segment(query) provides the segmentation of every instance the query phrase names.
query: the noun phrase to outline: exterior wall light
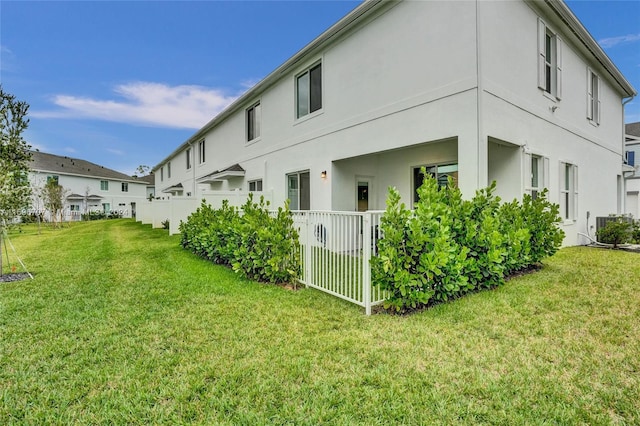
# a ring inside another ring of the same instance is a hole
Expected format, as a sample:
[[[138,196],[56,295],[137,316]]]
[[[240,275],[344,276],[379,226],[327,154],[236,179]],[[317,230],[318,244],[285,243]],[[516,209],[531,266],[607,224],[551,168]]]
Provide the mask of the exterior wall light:
[[[322,179],[326,179],[327,175],[327,174],[326,170],[321,172],[321,177]]]

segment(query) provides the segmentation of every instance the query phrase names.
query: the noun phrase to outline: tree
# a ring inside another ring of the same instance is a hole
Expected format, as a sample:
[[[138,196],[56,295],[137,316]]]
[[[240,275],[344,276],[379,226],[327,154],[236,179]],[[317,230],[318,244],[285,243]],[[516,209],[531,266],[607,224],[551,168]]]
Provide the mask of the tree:
[[[66,196],[68,191],[63,188],[55,179],[49,179],[43,189],[42,193],[45,207],[49,212],[53,226],[56,227],[58,222],[62,222],[62,213]]]
[[[5,92],[0,84],[0,229],[0,274],[2,274],[2,255],[3,237],[8,227],[13,225],[16,217],[25,212],[29,208],[31,195],[30,185],[27,177],[31,158],[30,147],[23,138],[23,132],[28,128],[29,120],[26,118],[29,106],[26,102],[16,100],[15,96]]]
[[[139,176],[141,177],[146,175],[150,171],[150,167],[146,165],[139,165],[136,169],[134,174],[133,177],[137,177]]]

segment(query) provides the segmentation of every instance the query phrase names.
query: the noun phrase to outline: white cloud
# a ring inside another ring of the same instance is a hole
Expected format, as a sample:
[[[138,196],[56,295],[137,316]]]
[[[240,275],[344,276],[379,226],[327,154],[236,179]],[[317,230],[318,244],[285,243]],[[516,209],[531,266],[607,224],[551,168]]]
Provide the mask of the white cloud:
[[[72,154],[77,153],[76,149],[75,149],[71,147],[65,147],[64,150],[65,152],[72,153]]]
[[[111,148],[107,148],[106,151],[113,154],[120,156],[124,156],[126,154],[123,151]]]
[[[121,98],[116,100],[105,100],[67,95],[58,95],[53,98],[53,102],[62,109],[50,111],[36,111],[30,112],[31,117],[46,118],[84,118],[153,126],[192,129],[199,129],[238,97],[225,94],[222,90],[192,85],[169,86],[161,83],[145,82],[135,82],[116,86],[113,91]]]
[[[635,42],[640,41],[640,34],[628,34],[628,35],[606,38],[602,39],[598,41],[600,45],[604,48],[609,48],[614,47],[621,44],[631,43]]]

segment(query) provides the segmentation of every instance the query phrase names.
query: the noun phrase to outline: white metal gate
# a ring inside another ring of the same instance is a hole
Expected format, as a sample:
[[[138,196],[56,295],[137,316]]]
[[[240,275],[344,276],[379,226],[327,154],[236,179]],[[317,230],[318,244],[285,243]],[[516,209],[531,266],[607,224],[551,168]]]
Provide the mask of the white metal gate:
[[[299,281],[303,284],[323,291],[363,307],[367,315],[370,315],[372,306],[382,303],[385,298],[383,292],[376,286],[372,286],[370,261],[371,257],[376,255],[377,242],[380,237],[380,219],[383,212],[341,212],[319,211],[293,211],[294,224],[297,228],[300,236],[302,271]]]

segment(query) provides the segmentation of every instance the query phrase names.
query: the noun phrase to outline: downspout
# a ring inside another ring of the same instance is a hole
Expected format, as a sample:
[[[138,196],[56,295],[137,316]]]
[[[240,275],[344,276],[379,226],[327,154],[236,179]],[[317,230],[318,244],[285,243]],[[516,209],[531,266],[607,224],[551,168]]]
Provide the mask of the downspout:
[[[481,164],[483,157],[481,154],[481,147],[483,135],[482,99],[483,91],[482,77],[481,54],[479,4],[479,0],[476,0],[475,5],[476,11],[476,62],[477,94],[476,105],[477,109],[476,113],[477,125],[477,152],[476,157],[477,165],[477,180],[476,189],[486,186],[487,182],[483,182],[487,179],[486,174],[484,181],[481,177],[483,168]]]
[[[624,171],[622,174],[622,184],[623,182],[622,194],[618,194],[621,198],[621,212],[623,215],[626,210],[626,201],[627,183],[627,179],[629,179],[632,174],[626,174]],[[632,101],[635,98],[636,94],[632,94],[628,99],[622,102],[622,126],[623,130],[622,143],[622,155],[624,156],[625,151],[626,147],[625,126],[624,118],[625,114],[625,105]]]

